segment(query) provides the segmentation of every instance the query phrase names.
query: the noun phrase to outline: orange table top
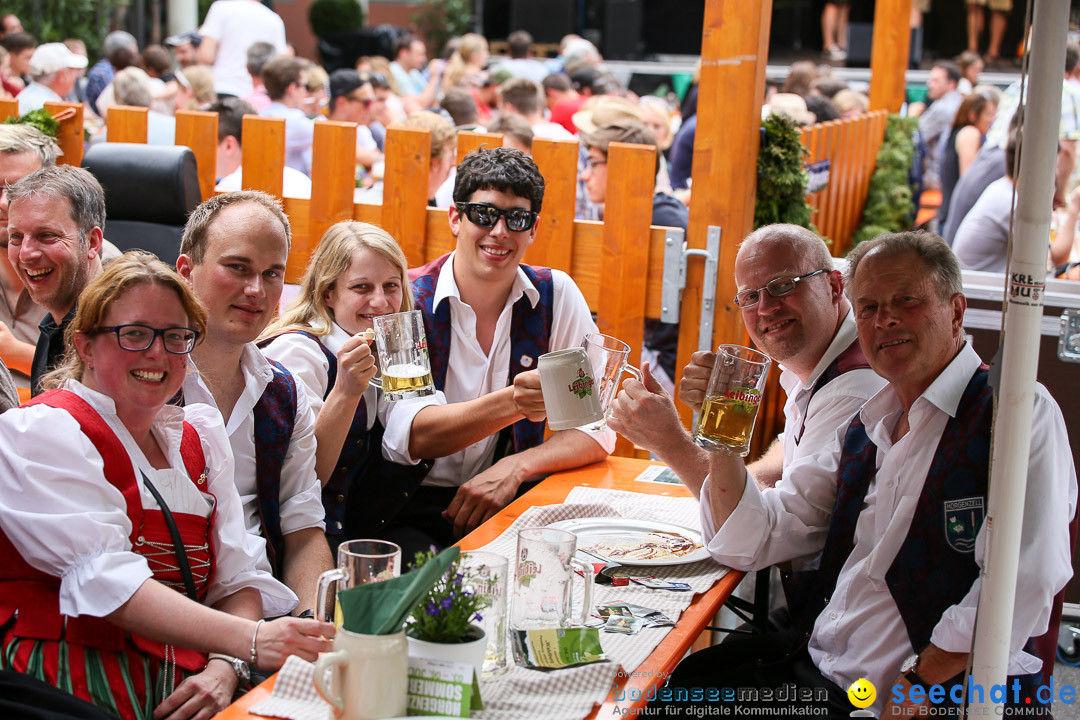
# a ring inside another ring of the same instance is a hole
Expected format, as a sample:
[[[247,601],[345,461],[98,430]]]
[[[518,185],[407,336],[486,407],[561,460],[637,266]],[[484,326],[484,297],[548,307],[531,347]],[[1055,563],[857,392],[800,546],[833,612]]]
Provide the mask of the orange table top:
[[[731,571],[706,593],[697,597],[649,657],[633,673],[634,677],[621,677],[602,706],[591,714],[589,718],[620,718],[628,715],[632,708],[642,708],[653,691],[674,668],[743,578],[743,573]],[[459,543],[462,549],[476,549],[494,540],[531,506],[561,503],[574,487],[585,486],[681,497],[690,495],[685,487],[634,481],[640,472],[655,462],[630,458],[610,457],[605,461],[580,468],[555,474],[509,505]],[[274,677],[247,694],[217,716],[218,720],[247,720],[258,716],[250,715],[247,709],[267,698],[272,690]],[[623,700],[615,700],[617,692]]]

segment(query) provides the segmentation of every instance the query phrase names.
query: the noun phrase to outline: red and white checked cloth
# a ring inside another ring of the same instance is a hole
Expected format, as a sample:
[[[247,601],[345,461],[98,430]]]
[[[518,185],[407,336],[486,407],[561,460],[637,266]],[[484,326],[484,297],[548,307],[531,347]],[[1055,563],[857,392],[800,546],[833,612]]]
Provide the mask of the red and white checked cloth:
[[[330,705],[321,699],[315,690],[313,682],[314,664],[295,656],[290,656],[278,673],[271,696],[262,702],[249,709],[252,714],[292,720],[327,720],[332,717]]]

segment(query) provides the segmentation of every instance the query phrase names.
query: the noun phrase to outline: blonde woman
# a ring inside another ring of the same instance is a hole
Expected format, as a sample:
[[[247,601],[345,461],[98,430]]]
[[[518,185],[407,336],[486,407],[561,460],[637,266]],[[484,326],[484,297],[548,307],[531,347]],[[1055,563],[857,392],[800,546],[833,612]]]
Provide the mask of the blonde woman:
[[[249,668],[239,657],[264,670],[277,670],[291,653],[312,661],[328,648],[334,625],[291,617],[264,624],[261,617],[288,614],[297,604],[297,596],[270,575],[262,540],[245,532],[240,498],[233,482],[231,450],[220,415],[209,406],[194,404],[182,409],[167,404],[180,388],[188,369],[188,355],[205,331],[206,313],[180,276],[150,254],[134,250],[111,262],[84,291],[66,336],[68,350],[63,364],[44,379],[49,391],[0,418],[0,669],[26,674],[125,718],[211,716],[226,707]]]
[[[343,540],[377,534],[379,522],[386,518],[370,493],[371,481],[382,462],[381,445],[384,411],[378,391],[368,384],[376,372],[373,343],[362,336],[373,327],[374,317],[414,309],[408,283],[406,258],[395,240],[383,230],[366,222],[346,221],[331,226],[323,236],[303,278],[299,295],[263,334],[263,353],[282,364],[305,385],[316,419],[316,472],[322,482],[327,536],[333,549]]]
[[[480,87],[483,83],[485,76],[485,70],[489,57],[488,41],[481,35],[474,33],[468,33],[462,36],[457,49],[451,56],[443,78],[442,92],[445,92],[453,87]]]

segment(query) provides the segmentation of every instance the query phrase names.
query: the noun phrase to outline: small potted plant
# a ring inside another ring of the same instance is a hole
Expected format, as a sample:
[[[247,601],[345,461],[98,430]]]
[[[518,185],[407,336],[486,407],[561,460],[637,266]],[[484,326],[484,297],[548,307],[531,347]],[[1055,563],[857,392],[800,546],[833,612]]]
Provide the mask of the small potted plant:
[[[480,612],[486,605],[485,597],[475,593],[465,585],[459,557],[449,567],[447,571],[417,603],[408,622],[407,633],[411,656],[450,660],[473,664],[479,677],[485,655],[486,639],[483,629],[472,622],[483,619]],[[434,557],[434,548],[416,554],[412,569],[417,570]]]

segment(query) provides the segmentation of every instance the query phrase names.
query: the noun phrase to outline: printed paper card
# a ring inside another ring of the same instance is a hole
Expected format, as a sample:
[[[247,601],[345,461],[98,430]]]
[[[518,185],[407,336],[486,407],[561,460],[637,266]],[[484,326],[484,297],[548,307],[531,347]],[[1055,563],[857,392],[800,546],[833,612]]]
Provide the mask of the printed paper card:
[[[439,715],[453,717],[470,717],[470,711],[483,709],[478,683],[472,664],[410,656],[408,675],[408,715]]]

